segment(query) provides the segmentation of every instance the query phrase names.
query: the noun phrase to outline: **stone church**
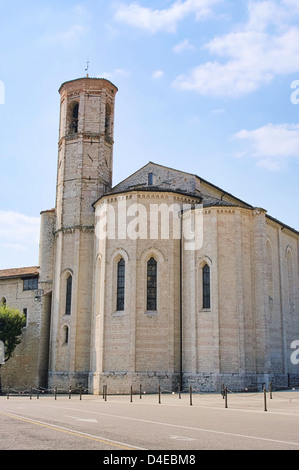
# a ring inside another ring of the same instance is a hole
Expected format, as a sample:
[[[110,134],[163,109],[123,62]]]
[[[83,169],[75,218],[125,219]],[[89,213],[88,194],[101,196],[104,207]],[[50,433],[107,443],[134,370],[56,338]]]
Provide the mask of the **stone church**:
[[[61,98],[55,209],[41,211],[39,266],[0,270],[0,301],[26,313],[27,323],[13,358],[2,366],[2,385],[13,387],[42,387],[46,389],[85,386],[90,393],[101,393],[104,384],[110,392],[129,393],[130,389],[157,392],[159,384],[163,390],[187,389],[189,385],[201,391],[218,391],[223,383],[235,391],[270,383],[279,386],[285,386],[299,379],[299,365],[292,358],[294,340],[299,340],[299,232],[268,215],[261,207],[254,207],[198,176],[150,162],[116,185],[112,187],[115,100],[118,90],[109,80],[86,77],[63,83],[59,90]]]

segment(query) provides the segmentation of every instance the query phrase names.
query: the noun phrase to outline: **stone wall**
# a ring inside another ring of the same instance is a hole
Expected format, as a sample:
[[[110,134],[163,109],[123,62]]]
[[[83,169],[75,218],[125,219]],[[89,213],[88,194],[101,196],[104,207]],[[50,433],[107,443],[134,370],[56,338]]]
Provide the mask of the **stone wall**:
[[[107,234],[112,234],[112,228],[118,228],[119,218],[123,218],[124,212],[118,207],[126,208],[128,228],[134,222],[137,228],[142,206],[145,213],[143,228],[147,225],[147,230],[135,238],[129,236],[122,238],[106,236],[102,239],[96,239],[95,256],[95,292],[93,312],[94,316],[92,330],[94,334],[92,341],[92,378],[95,390],[106,381],[109,388],[122,387],[120,377],[126,378],[126,383],[138,384],[141,379],[147,389],[156,389],[160,379],[169,388],[177,379],[180,367],[180,239],[173,237],[171,216],[169,237],[165,239],[149,237],[151,208],[155,206],[171,207],[175,204],[179,214],[179,208],[186,204],[195,204],[198,200],[178,194],[154,191],[149,193],[134,191],[129,194],[114,196],[108,195],[100,200],[96,207],[96,226],[105,203],[114,209],[111,214],[116,214],[116,220],[112,223],[112,218],[108,218]],[[148,312],[146,302],[147,276],[147,262],[153,256],[157,263],[157,310]],[[125,260],[126,266],[125,297],[125,307],[123,311],[116,311],[116,275],[117,263],[121,257]],[[139,203],[139,213],[130,213],[130,208],[136,207]]]
[[[42,328],[42,322],[41,313],[42,307],[41,302],[34,300],[36,296],[36,291],[23,291],[23,278],[18,277],[14,278],[0,279],[0,300],[5,297],[7,305],[20,310],[22,313],[26,308],[27,316],[27,323],[21,336],[21,344],[17,346],[12,357],[6,364],[1,367],[2,386],[22,388],[29,387],[36,387],[40,385],[40,344]]]

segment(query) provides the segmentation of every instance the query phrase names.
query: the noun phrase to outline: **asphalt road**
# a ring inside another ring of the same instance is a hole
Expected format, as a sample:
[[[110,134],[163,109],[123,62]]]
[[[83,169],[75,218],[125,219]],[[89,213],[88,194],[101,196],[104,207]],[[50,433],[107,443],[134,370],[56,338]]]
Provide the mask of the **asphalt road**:
[[[167,451],[169,462],[155,462],[167,464],[175,463],[175,458],[190,459],[180,463],[193,464],[191,452],[201,450],[299,450],[299,391],[273,392],[272,400],[267,393],[265,403],[263,393],[253,394],[228,394],[227,409],[224,400],[220,394],[203,395],[199,394],[193,395],[191,406],[189,395],[162,395],[160,404],[157,395],[134,396],[132,403],[129,396],[108,396],[106,401],[100,396],[83,395],[81,401],[78,394],[71,397],[58,395],[56,401],[53,395],[36,397],[20,396],[0,396],[0,450],[95,450],[108,451],[102,457],[109,455],[111,460],[120,453],[125,456],[144,455],[146,460],[155,450],[155,455]],[[102,462],[105,463],[124,463],[133,468],[138,463],[130,460],[123,462]],[[171,463],[171,455],[176,455]]]

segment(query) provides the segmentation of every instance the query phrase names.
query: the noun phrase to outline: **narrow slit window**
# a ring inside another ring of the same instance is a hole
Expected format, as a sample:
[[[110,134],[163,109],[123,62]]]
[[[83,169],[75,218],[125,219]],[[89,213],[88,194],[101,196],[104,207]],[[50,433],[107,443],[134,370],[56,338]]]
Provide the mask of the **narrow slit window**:
[[[117,311],[122,311],[124,310],[125,290],[125,263],[124,259],[120,259],[120,260],[117,265]]]
[[[69,340],[69,330],[68,326],[65,326],[64,331],[64,343],[67,344],[68,344]]]
[[[66,303],[65,314],[70,316],[71,312],[72,292],[72,277],[70,274],[66,282]]]
[[[105,124],[105,136],[108,141],[111,136],[111,108],[109,104],[107,102],[106,107]]]
[[[203,308],[210,308],[210,267],[206,264],[203,268],[202,272],[203,286]]]
[[[153,311],[157,310],[157,264],[156,259],[152,258],[148,261],[147,266],[147,310],[149,311]]]
[[[75,133],[79,132],[78,131],[78,127],[79,109],[79,105],[80,104],[76,103],[73,108],[72,117],[72,131]]]
[[[151,172],[152,173],[148,173],[148,185],[153,185],[153,173]]]

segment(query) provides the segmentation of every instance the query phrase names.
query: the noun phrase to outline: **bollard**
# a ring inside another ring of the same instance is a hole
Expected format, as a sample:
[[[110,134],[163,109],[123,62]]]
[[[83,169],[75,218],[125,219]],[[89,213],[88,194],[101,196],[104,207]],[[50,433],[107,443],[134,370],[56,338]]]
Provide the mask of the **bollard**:
[[[82,400],[82,388],[80,385],[80,400]]]
[[[190,402],[190,406],[192,406],[192,386],[189,387]]]
[[[266,392],[266,387],[264,387],[264,411],[267,411],[267,407]]]
[[[7,398],[8,400],[9,398],[9,389],[8,387]]]
[[[225,404],[225,408],[228,408],[227,403],[227,388],[226,386],[224,390]]]
[[[270,382],[269,385],[270,399],[272,399],[272,382]]]
[[[39,399],[39,386],[37,389],[37,399]]]
[[[54,395],[56,401],[57,398],[57,385],[54,390]]]
[[[179,383],[178,386],[179,399],[181,399],[181,388]]]
[[[69,388],[69,399],[71,399],[71,392],[72,394],[71,385]]]
[[[140,399],[142,399],[142,387],[140,383]]]
[[[159,400],[159,405],[161,402],[161,390],[160,385],[158,390]]]
[[[133,395],[132,390],[132,386],[131,384],[130,391],[130,402],[133,402],[133,398],[132,393]]]

